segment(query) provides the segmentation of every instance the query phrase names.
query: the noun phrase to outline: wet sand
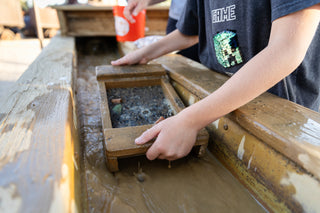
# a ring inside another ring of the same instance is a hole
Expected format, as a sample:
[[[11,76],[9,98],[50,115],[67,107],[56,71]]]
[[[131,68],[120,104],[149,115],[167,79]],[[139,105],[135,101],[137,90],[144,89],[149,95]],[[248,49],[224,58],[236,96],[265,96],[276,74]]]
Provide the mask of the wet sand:
[[[117,88],[107,89],[108,103],[110,111],[112,127],[115,128],[146,125],[155,123],[161,116],[167,118],[173,115],[174,111],[170,105],[169,101],[166,99],[161,86],[156,86],[139,87],[127,88]],[[116,99],[118,98],[122,99],[121,103],[112,104],[112,99]]]
[[[120,172],[110,173],[105,166],[105,158],[103,148],[103,135],[101,122],[97,81],[95,77],[95,65],[110,64],[111,60],[118,58],[116,43],[114,39],[104,39],[93,38],[77,40],[78,54],[78,67],[77,90],[78,110],[81,127],[81,141],[83,148],[82,160],[83,164],[83,174],[85,181],[85,191],[88,197],[88,206],[89,212],[182,212],[264,212],[263,208],[252,198],[250,194],[208,151],[202,159],[191,156],[172,162],[170,170],[168,166],[168,161],[162,160],[149,161],[143,156],[119,160]]]

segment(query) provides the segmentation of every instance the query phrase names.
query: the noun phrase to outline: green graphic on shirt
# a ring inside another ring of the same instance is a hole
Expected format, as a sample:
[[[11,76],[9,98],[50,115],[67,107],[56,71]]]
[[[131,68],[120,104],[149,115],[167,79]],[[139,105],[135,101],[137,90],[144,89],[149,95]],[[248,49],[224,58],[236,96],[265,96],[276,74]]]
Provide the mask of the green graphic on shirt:
[[[215,50],[217,59],[218,61],[223,67],[228,68],[234,66],[243,62],[238,44],[237,39],[237,34],[231,31],[223,31],[213,36]]]

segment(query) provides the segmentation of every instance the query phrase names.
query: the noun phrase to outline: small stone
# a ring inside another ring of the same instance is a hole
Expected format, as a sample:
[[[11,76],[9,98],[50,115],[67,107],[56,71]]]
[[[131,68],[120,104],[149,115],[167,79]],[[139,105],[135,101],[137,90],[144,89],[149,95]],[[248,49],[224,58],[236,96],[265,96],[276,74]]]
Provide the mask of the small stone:
[[[140,182],[144,182],[145,181],[144,174],[138,173],[136,176],[137,180]]]
[[[122,106],[121,104],[119,104],[115,105],[112,109],[113,113],[120,115],[121,114]]]

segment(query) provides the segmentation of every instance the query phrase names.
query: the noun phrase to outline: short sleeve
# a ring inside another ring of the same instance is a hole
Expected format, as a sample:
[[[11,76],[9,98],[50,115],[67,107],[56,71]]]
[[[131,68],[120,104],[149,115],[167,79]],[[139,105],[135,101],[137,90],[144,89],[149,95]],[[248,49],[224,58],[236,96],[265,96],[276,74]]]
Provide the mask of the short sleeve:
[[[298,11],[309,7],[314,5],[318,3],[320,3],[320,0],[271,0],[271,21],[273,21],[281,17]]]
[[[182,33],[186,35],[198,35],[198,24],[197,5],[197,1],[195,0],[187,0],[186,4],[178,21],[177,25],[177,29]]]

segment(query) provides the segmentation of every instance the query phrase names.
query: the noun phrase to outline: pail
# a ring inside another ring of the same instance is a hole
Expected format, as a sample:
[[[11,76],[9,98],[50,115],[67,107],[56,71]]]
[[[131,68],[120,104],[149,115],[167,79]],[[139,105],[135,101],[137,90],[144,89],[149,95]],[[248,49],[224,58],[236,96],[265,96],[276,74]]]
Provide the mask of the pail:
[[[113,11],[115,22],[116,37],[117,41],[121,42],[130,41],[134,41],[140,38],[144,37],[145,29],[145,10],[141,11],[137,16],[133,16],[135,20],[135,23],[131,23],[127,20],[123,14],[123,9],[124,11],[125,6],[120,6],[116,5],[118,6],[113,6]]]

